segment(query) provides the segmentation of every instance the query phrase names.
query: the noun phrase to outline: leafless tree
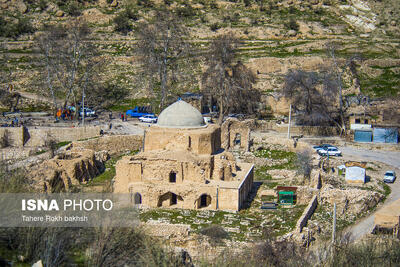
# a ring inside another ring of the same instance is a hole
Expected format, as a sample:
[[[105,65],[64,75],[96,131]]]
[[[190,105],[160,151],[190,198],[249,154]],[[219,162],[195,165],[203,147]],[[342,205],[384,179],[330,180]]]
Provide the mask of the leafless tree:
[[[346,125],[345,112],[346,112],[344,104],[343,95],[343,81],[342,77],[344,70],[344,68],[348,67],[351,73],[356,80],[356,86],[358,87],[360,86],[356,68],[356,61],[362,61],[363,59],[361,55],[355,54],[348,58],[343,66],[340,65],[336,56],[336,51],[338,47],[338,44],[334,42],[329,42],[326,44],[327,54],[331,57],[332,61],[332,66],[330,71],[337,81],[336,82],[338,89],[338,97],[339,107],[338,111],[340,128],[341,128],[341,135],[346,131]]]
[[[210,99],[213,98],[217,99],[219,110],[219,117],[218,121],[221,125],[224,116],[230,111],[238,111],[250,113],[255,109],[255,105],[259,99],[259,95],[257,91],[253,89],[253,85],[256,81],[256,77],[253,72],[246,67],[243,63],[239,61],[235,63],[235,58],[237,53],[237,49],[241,42],[232,33],[224,34],[219,36],[211,42],[209,50],[206,56],[206,69],[202,76],[202,90],[204,95]]]
[[[310,151],[308,150],[304,150],[297,153],[297,160],[296,164],[297,168],[297,173],[299,174],[304,176],[302,177],[306,180],[309,180],[313,166],[312,165],[312,155]]]
[[[42,60],[45,71],[44,78],[47,89],[53,100],[54,107],[57,107],[56,97],[60,94],[63,98],[63,102],[62,106],[65,108],[68,102],[73,103],[77,106],[78,97],[84,93],[79,90],[87,89],[98,80],[96,76],[103,65],[103,61],[97,50],[90,41],[91,32],[88,26],[84,21],[79,20],[75,20],[66,26],[57,25],[55,26],[48,26],[43,34],[39,35],[36,40],[36,44],[42,56]]]
[[[190,59],[189,56],[190,46],[187,40],[188,33],[186,29],[173,13],[167,10],[156,11],[155,17],[151,20],[138,24],[136,32],[138,39],[137,45],[135,51],[138,59],[143,71],[142,76],[151,81],[150,88],[156,84],[160,84],[161,94],[161,98],[160,105],[161,109],[164,107],[165,101],[170,89],[169,89],[171,82],[178,78],[178,72],[184,62]],[[151,89],[152,93],[155,90]]]
[[[301,70],[289,70],[285,77],[285,81],[282,93],[292,104],[296,115],[296,119],[299,124],[304,125],[316,126],[327,125],[332,123],[340,128],[341,126],[336,120],[337,111],[336,108],[336,98],[338,91],[338,87],[335,79],[328,73],[309,72]]]

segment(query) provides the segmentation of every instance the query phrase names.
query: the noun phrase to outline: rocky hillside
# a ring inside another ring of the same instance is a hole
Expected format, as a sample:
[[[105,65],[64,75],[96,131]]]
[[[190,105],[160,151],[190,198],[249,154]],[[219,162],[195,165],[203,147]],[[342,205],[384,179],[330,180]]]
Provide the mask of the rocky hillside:
[[[1,53],[2,89],[12,84],[13,89],[19,92],[45,94],[44,86],[40,79],[39,56],[33,42],[34,38],[46,25],[60,23],[69,23],[72,19],[79,18],[86,21],[93,32],[92,42],[107,59],[106,69],[101,75],[103,82],[117,84],[129,90],[131,98],[142,99],[147,96],[147,91],[133,83],[136,71],[132,45],[135,41],[135,33],[131,30],[138,23],[153,16],[156,9],[165,4],[181,18],[181,23],[189,28],[192,43],[200,50],[206,48],[211,38],[229,31],[233,32],[245,42],[240,49],[240,59],[248,65],[258,76],[257,88],[262,92],[265,109],[279,113],[286,112],[285,103],[277,102],[276,93],[282,87],[284,74],[290,69],[319,70],[329,67],[332,62],[326,51],[326,44],[334,40],[338,44],[336,54],[343,69],[345,95],[350,96],[365,95],[375,98],[390,98],[397,95],[400,90],[400,3],[396,0],[261,0],[238,0],[224,1],[202,0],[97,0],[86,1],[78,0],[0,0],[1,15],[0,19]],[[124,30],[118,32],[115,17],[126,16],[128,9],[130,15]],[[355,60],[353,65],[345,64],[355,54],[362,55],[362,60]],[[25,100],[25,109],[35,109],[35,103],[40,102],[37,98],[34,103]],[[198,85],[190,88],[183,88],[173,94],[198,90]],[[115,108],[122,108],[139,102],[136,100],[123,103]],[[200,73],[194,72],[195,78]]]

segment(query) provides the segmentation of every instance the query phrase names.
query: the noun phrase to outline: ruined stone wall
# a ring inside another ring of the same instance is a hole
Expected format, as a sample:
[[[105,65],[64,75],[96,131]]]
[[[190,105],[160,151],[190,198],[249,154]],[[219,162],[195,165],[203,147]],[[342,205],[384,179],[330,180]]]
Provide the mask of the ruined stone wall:
[[[238,149],[242,150],[247,151],[249,150],[250,142],[250,131],[255,128],[255,120],[250,120],[240,121],[234,118],[229,118],[222,124],[221,129],[221,139],[222,147],[227,150],[230,149]]]
[[[0,130],[0,138],[3,138],[6,134],[8,139],[10,141],[10,145],[14,147],[18,147],[23,146],[23,127],[1,127]]]
[[[40,192],[59,192],[68,191],[72,185],[77,185],[81,183],[86,183],[90,180],[104,171],[104,166],[103,157],[91,150],[77,150],[73,149],[57,155],[57,156],[31,168],[28,176],[34,181],[34,185]]]
[[[71,141],[75,141],[83,139],[92,138],[100,135],[101,126],[90,126],[88,127],[58,127],[28,128],[28,136],[26,141],[25,146],[44,146],[46,138],[53,138],[57,142]]]
[[[73,147],[77,147],[94,150],[95,151],[99,151],[106,150],[111,155],[118,154],[122,152],[140,150],[143,144],[143,135],[107,135],[98,138],[82,141],[77,141],[72,143]]]
[[[337,127],[333,127],[313,126],[291,126],[290,129],[291,136],[295,135],[314,136],[336,136],[340,134],[340,133]],[[271,129],[280,133],[287,133],[288,129],[288,128],[287,124],[283,125],[279,125],[275,124],[275,126]]]
[[[56,141],[54,142],[73,141],[82,139],[91,138],[99,135],[101,128],[100,126],[91,126],[89,127],[81,127],[77,128],[67,127],[27,127],[29,128],[21,127],[8,127],[0,128],[0,137],[4,136],[5,132],[7,132],[11,142],[11,146],[19,147],[24,146],[33,147],[44,146],[46,139],[50,137]]]
[[[312,199],[309,204],[304,211],[302,215],[298,221],[296,225],[296,231],[300,233],[302,232],[302,230],[306,225],[309,219],[313,214],[318,204],[317,195],[315,195]]]
[[[11,148],[6,148],[0,149],[0,160],[18,160],[22,159],[35,155],[40,150],[37,148],[31,148],[13,147],[9,147]]]

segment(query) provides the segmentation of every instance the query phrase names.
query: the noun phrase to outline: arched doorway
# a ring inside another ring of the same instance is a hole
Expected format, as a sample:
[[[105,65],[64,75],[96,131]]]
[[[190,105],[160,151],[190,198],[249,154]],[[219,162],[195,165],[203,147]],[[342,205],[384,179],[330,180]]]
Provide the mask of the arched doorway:
[[[140,193],[135,193],[134,196],[134,204],[137,205],[142,204],[142,197]]]
[[[176,183],[176,173],[173,171],[171,171],[169,175],[169,182],[172,183]]]
[[[208,207],[211,203],[211,196],[207,194],[203,194],[198,198],[197,203],[198,201],[198,206],[199,210],[201,208]]]
[[[171,192],[167,192],[159,197],[157,206],[160,207],[167,207],[177,205],[179,201],[180,203],[184,199],[180,196],[176,194]]]
[[[241,135],[240,133],[236,133],[235,136],[234,142],[234,146],[241,146]]]

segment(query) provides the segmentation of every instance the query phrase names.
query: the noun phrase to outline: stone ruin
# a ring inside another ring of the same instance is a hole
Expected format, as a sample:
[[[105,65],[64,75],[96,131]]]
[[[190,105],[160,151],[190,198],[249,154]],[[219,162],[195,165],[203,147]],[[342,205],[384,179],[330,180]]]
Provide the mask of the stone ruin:
[[[74,184],[75,185],[84,184],[103,172],[105,168],[104,163],[109,157],[107,151],[94,152],[93,150],[79,149],[69,149],[57,155],[52,159],[45,161],[33,168],[29,175],[35,183],[34,186],[41,192],[47,192],[51,193],[60,192],[68,192]]]
[[[160,114],[157,125],[150,127],[145,133],[143,151],[134,156],[126,156],[116,163],[116,174],[114,186],[114,192],[121,193],[131,193],[133,204],[152,208],[157,207],[193,209],[215,209],[237,211],[242,207],[252,186],[253,178],[253,164],[236,162],[232,154],[221,148],[221,128],[216,125],[205,125],[204,120],[200,112],[186,102],[180,100],[167,108]]]

